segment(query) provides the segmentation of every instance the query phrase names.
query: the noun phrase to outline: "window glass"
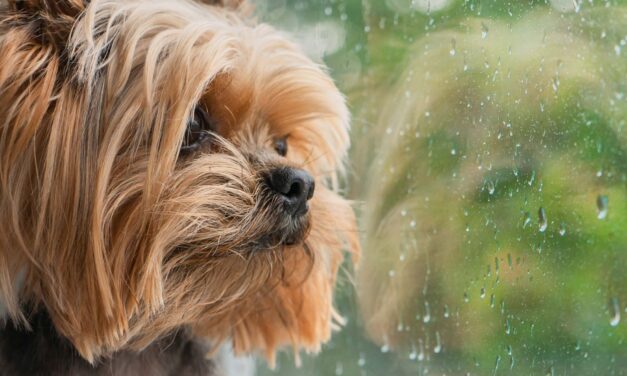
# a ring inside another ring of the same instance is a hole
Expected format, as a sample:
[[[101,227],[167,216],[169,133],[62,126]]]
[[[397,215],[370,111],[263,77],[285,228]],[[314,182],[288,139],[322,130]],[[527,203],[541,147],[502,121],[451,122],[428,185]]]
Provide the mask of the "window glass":
[[[295,368],[293,354],[281,354],[274,371],[259,363],[260,375],[624,375],[627,371],[627,65],[627,1],[611,0],[317,0],[269,0],[256,2],[259,18],[291,33],[314,59],[324,62],[347,98],[353,114],[350,171],[345,193],[357,202],[364,253],[357,271],[348,264],[340,277],[336,300],[348,323],[316,357],[303,356],[301,368]]]

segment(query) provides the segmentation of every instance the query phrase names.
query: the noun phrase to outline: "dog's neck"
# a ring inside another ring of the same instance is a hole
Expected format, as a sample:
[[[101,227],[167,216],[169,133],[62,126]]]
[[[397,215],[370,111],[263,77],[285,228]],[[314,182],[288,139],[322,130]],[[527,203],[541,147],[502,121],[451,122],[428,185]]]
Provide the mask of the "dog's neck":
[[[141,352],[120,351],[92,366],[80,357],[69,341],[58,334],[46,312],[40,311],[29,319],[32,331],[28,331],[8,323],[0,331],[0,375],[149,375],[214,375],[221,374],[215,361],[206,358],[207,347],[190,338],[183,330],[156,342]]]

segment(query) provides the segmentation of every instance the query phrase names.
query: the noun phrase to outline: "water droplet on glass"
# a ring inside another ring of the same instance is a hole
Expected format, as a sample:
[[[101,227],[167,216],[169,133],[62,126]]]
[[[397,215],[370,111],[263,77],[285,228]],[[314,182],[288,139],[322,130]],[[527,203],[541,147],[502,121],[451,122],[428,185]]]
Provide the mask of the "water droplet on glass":
[[[619,305],[618,298],[615,297],[611,299],[610,304],[610,308],[611,316],[610,325],[614,327],[618,326],[620,322],[621,317],[620,313],[620,309]]]
[[[467,292],[464,292],[463,297],[465,303],[468,303],[469,302],[469,298]]]
[[[495,295],[493,294],[491,294],[490,301],[490,307],[493,308],[495,307]]]
[[[455,56],[456,54],[456,41],[454,37],[451,41],[451,48],[449,52],[451,56]]]
[[[409,225],[410,225],[411,228],[415,228],[416,226],[416,221],[414,220],[412,220]]]
[[[410,360],[416,360],[417,356],[417,354],[416,349],[414,345],[412,345],[412,350],[409,354],[408,356]]]
[[[564,236],[566,233],[566,227],[564,223],[562,222],[560,225],[559,232],[560,236]]]
[[[384,344],[383,347],[382,345],[380,351],[383,353],[388,353],[390,349],[388,344]]]
[[[417,356],[417,360],[419,361],[423,361],[425,357],[424,350],[424,345],[422,340],[419,340],[419,352]]]
[[[525,228],[530,224],[531,220],[531,216],[529,212],[525,212],[524,215],[523,224],[523,228]]]
[[[609,199],[607,195],[599,195],[596,200],[597,206],[597,218],[602,220],[606,218],[607,216]]]
[[[482,21],[481,26],[481,33],[482,39],[486,39],[488,35],[489,30],[488,26],[484,23]]]
[[[493,375],[496,375],[498,370],[498,369],[501,359],[500,355],[497,355],[495,362],[495,365]]]
[[[548,225],[546,213],[544,208],[540,207],[538,211],[538,221],[539,231],[541,232],[545,232],[545,229],[546,231]]]
[[[481,299],[485,298],[486,293],[485,288],[486,287],[482,287],[480,291],[480,297]]]
[[[552,81],[552,87],[555,93],[557,93],[559,88],[560,82],[559,78],[557,75]]]
[[[441,352],[442,348],[440,335],[438,331],[436,331],[436,344],[433,350],[436,354]]]
[[[364,367],[366,363],[365,358],[364,352],[359,354],[358,365],[360,367]]]
[[[495,183],[490,180],[489,179],[486,183],[486,186],[489,194],[492,195],[494,194],[495,190]]]
[[[445,304],[444,306],[444,310],[443,314],[444,318],[448,318],[450,316],[449,309],[448,305]]]
[[[336,365],[335,374],[337,376],[343,375],[343,367],[342,363],[338,362]]]
[[[330,7],[326,7],[324,10],[325,15],[327,16],[331,16],[333,12],[333,9]]]
[[[511,325],[509,319],[506,319],[505,328],[505,332],[508,336],[511,332]]]
[[[423,318],[423,322],[425,323],[429,323],[431,318],[430,311],[429,303],[427,302],[424,303],[425,308],[425,312]]]

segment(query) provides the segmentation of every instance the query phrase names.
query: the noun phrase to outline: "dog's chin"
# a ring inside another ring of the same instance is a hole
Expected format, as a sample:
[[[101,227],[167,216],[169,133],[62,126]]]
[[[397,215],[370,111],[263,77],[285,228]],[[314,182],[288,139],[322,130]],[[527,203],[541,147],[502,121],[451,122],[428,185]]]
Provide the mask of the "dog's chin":
[[[310,230],[310,215],[306,215],[298,219],[288,219],[286,224],[260,237],[253,245],[253,251],[264,251],[279,250],[288,247],[296,247],[305,243]]]

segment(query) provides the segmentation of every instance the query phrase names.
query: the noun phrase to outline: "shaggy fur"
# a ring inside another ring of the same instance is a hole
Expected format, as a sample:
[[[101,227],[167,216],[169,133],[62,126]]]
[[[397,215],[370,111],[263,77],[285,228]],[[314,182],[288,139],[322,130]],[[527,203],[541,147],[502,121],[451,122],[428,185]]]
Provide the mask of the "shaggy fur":
[[[10,0],[0,15],[0,292],[12,323],[29,328],[29,314],[44,311],[57,331],[91,364],[120,351],[140,351],[176,330],[186,328],[193,337],[206,338],[215,347],[229,339],[237,353],[261,352],[272,362],[276,348],[285,345],[316,352],[340,320],[332,305],[333,288],[343,249],[359,255],[352,209],[336,192],[348,144],[348,114],[343,97],[323,70],[274,29],[249,21],[239,1],[141,0]],[[316,178],[316,190],[307,217],[297,221],[287,218],[262,181],[265,171],[285,165],[304,169]],[[206,108],[217,128],[212,146],[184,156],[180,151],[189,118],[197,105]],[[273,140],[287,136],[289,151],[285,158],[273,151]],[[286,238],[295,236],[299,241],[287,247]]]

